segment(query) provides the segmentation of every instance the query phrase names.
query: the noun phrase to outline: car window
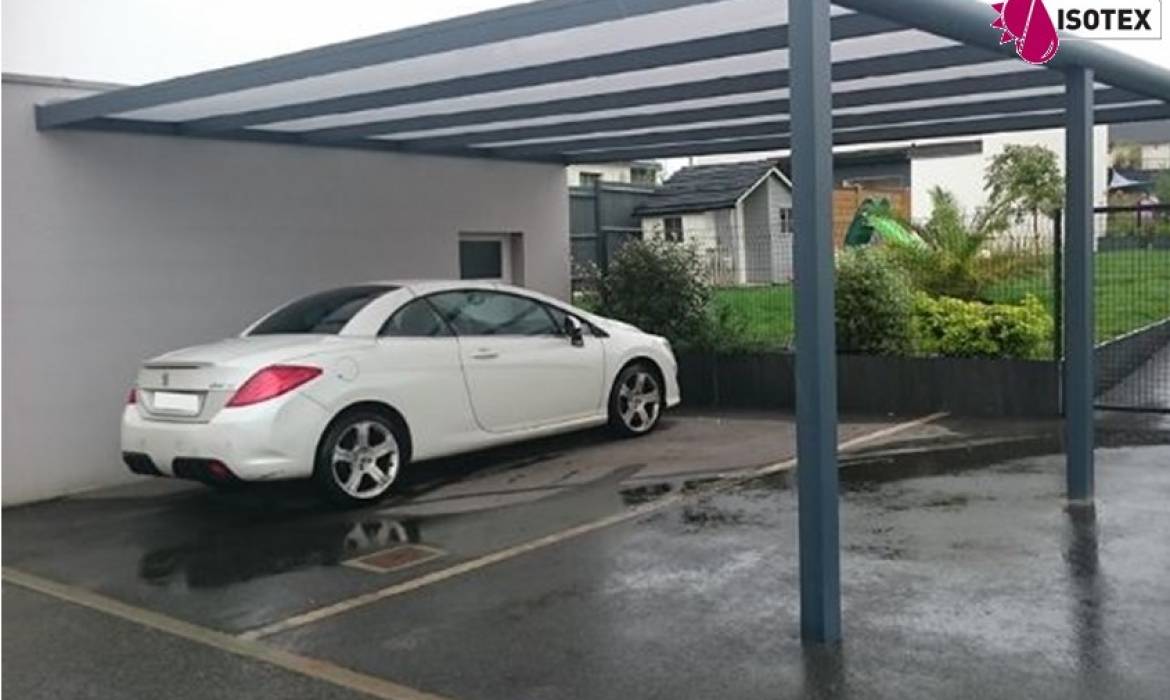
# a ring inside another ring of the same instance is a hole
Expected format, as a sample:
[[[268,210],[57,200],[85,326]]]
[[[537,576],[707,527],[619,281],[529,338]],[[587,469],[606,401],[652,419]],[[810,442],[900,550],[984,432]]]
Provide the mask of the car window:
[[[281,334],[338,334],[354,316],[373,300],[397,288],[386,285],[367,285],[335,289],[315,294],[290,303],[270,315],[249,332],[250,336]]]
[[[379,335],[389,337],[448,337],[452,335],[451,329],[442,319],[431,304],[425,299],[416,299],[397,310],[380,330]]]
[[[560,329],[559,333],[564,334],[566,320],[570,315],[559,308],[551,305],[546,305],[548,312],[553,318],[557,328]],[[592,329],[590,325],[582,321],[581,323],[583,334],[587,336],[592,335]],[[579,317],[577,321],[581,321]]]
[[[560,331],[544,306],[534,301],[513,295],[479,290],[463,291],[437,294],[429,298],[441,315],[459,335],[511,335],[515,336],[558,335]]]

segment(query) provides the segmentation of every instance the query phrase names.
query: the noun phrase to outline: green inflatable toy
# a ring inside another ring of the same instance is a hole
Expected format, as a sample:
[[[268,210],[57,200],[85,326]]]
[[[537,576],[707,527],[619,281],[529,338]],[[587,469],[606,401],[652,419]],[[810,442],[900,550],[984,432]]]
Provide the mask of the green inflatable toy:
[[[900,224],[892,213],[888,199],[877,200],[870,198],[861,203],[846,233],[845,247],[856,247],[877,244],[890,244],[922,247],[926,245],[920,237]]]

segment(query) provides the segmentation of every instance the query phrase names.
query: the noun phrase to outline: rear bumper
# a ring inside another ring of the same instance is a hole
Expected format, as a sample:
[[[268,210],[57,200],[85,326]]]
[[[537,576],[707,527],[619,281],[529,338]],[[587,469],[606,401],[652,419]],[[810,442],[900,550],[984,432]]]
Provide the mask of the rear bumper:
[[[134,406],[127,406],[124,412],[121,433],[121,446],[124,460],[131,471],[139,474],[221,482],[235,480],[256,481],[301,478],[311,475],[316,446],[328,422],[328,416],[321,406],[297,393],[274,401],[249,407],[224,409],[208,423],[186,423],[149,420]],[[230,473],[221,478],[214,462],[220,462]]]

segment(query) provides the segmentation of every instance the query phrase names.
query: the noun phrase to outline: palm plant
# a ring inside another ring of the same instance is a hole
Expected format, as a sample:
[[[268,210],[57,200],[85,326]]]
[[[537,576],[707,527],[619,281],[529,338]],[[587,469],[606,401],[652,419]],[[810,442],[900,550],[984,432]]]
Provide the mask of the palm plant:
[[[1006,230],[1008,223],[1005,211],[988,208],[977,210],[972,217],[965,217],[953,193],[936,186],[929,193],[933,211],[928,221],[913,228],[926,245],[919,248],[904,246],[892,247],[891,253],[909,274],[916,287],[932,296],[945,296],[968,300],[987,300],[988,287],[1000,281],[1034,272],[1046,262],[1042,254],[1001,248],[990,245],[996,235]]]

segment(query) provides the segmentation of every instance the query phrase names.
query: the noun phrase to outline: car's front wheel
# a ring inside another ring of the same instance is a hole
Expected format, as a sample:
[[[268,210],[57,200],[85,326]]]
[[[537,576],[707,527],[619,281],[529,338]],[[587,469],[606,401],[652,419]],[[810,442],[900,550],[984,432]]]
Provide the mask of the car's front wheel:
[[[313,477],[324,496],[335,503],[347,506],[354,506],[374,503],[388,494],[405,464],[407,457],[403,448],[407,443],[402,428],[384,414],[369,410],[359,410],[343,414],[327,429],[318,449]]]
[[[658,375],[650,365],[645,363],[637,363],[625,368],[618,376],[612,388],[609,403],[609,422],[612,429],[618,434],[625,437],[632,437],[647,434],[658,424],[664,403],[664,389]]]

